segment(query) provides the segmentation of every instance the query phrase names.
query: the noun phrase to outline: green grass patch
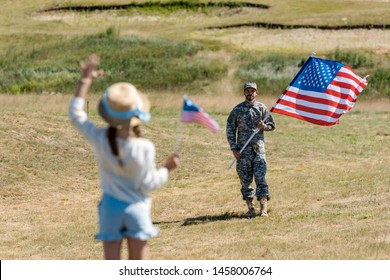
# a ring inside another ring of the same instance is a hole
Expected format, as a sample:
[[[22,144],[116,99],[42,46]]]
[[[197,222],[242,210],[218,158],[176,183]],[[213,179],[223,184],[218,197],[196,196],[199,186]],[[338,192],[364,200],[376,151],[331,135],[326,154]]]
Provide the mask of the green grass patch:
[[[370,96],[375,97],[390,97],[390,68],[379,68],[368,78],[370,85],[371,86],[367,88],[367,92]]]
[[[327,55],[327,58],[333,60],[339,61],[346,64],[352,68],[354,69],[363,67],[368,68],[374,67],[374,63],[370,57],[366,54],[362,52],[356,52],[348,50],[340,50],[338,47],[335,51]]]
[[[106,71],[106,75],[95,84],[93,89],[101,91],[109,84],[120,81],[128,81],[143,89],[166,89],[189,88],[196,82],[208,83],[225,75],[228,67],[222,62],[203,58],[196,55],[201,51],[207,51],[206,47],[198,43],[157,39],[147,39],[134,36],[120,37],[117,29],[110,27],[105,32],[94,35],[69,39],[65,38],[44,44],[36,45],[28,50],[23,50],[8,48],[0,57],[0,63],[2,79],[0,83],[0,87],[3,92],[15,94],[29,92],[66,92],[73,91],[79,77],[79,67],[76,62],[92,53],[98,54],[101,58],[101,68]]]
[[[97,53],[101,58],[101,68],[105,70],[106,74],[94,84],[92,91],[101,91],[110,84],[120,81],[129,81],[141,89],[189,91],[195,87],[201,87],[222,78],[227,75],[228,66],[223,60],[204,58],[198,53],[210,51],[206,45],[196,42],[167,40],[159,38],[148,39],[135,36],[121,37],[119,30],[114,27],[110,27],[104,32],[93,35],[70,38],[43,36],[40,44],[38,40],[29,48],[23,49],[19,47],[6,49],[0,55],[0,88],[2,92],[17,94],[33,92],[41,93],[46,92],[73,92],[79,78],[79,69],[77,61],[86,57],[91,53]],[[247,51],[238,55],[237,61],[239,66],[234,75],[242,81],[254,81],[260,85],[262,92],[276,95],[282,92],[299,70],[307,58],[298,55],[274,54],[258,55]],[[386,65],[380,66],[379,62],[369,54],[337,49],[327,54],[326,58],[339,61],[348,65],[362,76],[370,74],[369,85],[364,92],[365,98],[383,96],[390,97],[390,79],[389,70]]]

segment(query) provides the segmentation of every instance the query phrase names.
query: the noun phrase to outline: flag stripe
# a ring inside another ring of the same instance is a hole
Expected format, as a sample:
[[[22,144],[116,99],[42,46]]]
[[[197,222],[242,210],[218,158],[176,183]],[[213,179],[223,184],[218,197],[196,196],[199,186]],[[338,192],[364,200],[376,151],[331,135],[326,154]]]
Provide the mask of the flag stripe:
[[[182,112],[181,117],[181,122],[190,123],[188,122],[193,122],[201,124],[208,128],[211,132],[216,133],[218,132],[220,128],[217,122],[214,120],[204,111],[193,102],[187,98],[185,98]]]
[[[202,124],[208,128],[213,132],[215,133],[218,132],[219,128],[218,124],[215,121],[211,120],[209,116],[203,114],[205,113],[201,112],[183,112],[182,115],[181,121],[184,122],[196,122]]]
[[[344,82],[340,79],[337,79],[337,77],[334,81],[333,80],[329,86],[329,88],[330,88],[336,92],[339,92],[342,98],[343,98],[353,101],[351,100],[356,100],[358,95],[359,95],[359,90],[352,84]]]
[[[340,80],[343,79],[347,82],[345,83],[354,83],[355,87],[359,87],[362,82],[350,73],[346,71],[344,73],[344,68],[342,68],[338,74],[337,76],[338,76]]]
[[[317,104],[327,106],[331,106],[335,108],[346,110],[346,109],[350,109],[352,103],[347,100],[341,99],[332,95],[329,95],[328,98],[324,98],[324,94],[323,93],[319,95],[315,92],[301,90],[297,88],[293,88],[291,87],[285,91],[284,96],[285,94],[284,99],[289,99],[290,101],[289,97],[304,101],[312,102],[314,107],[315,105],[313,104]]]
[[[345,65],[344,66],[341,70],[339,74],[342,75],[348,75],[347,77],[354,80],[362,89],[363,90],[367,85],[367,81],[356,74],[349,66]]]
[[[215,122],[211,120],[210,120],[209,116],[208,116],[201,112],[183,112],[182,119],[183,122],[189,122],[198,121],[203,122],[209,124],[214,124]]]
[[[278,103],[291,108],[292,108],[297,111],[306,112],[310,113],[311,114],[316,114],[320,116],[326,116],[334,118],[338,118],[345,112],[339,110],[331,111],[327,110],[326,106],[317,106],[319,105],[314,103],[308,102],[303,102],[297,101],[299,102],[294,102],[295,100],[288,101],[287,99],[283,99]]]
[[[341,102],[347,103],[348,101],[351,102],[355,102],[357,98],[357,97],[355,94],[352,96],[348,94],[348,90],[341,88],[338,86],[337,86],[330,84],[326,90],[325,93],[330,95],[331,96],[338,98],[340,101]]]
[[[306,121],[311,123],[320,125],[325,126],[331,126],[335,124],[339,123],[339,120],[325,120],[320,117],[314,116],[316,117],[310,117],[310,114],[308,114],[304,112],[295,111],[290,111],[290,108],[277,105],[279,106],[275,107],[274,107],[272,112],[278,113]]]
[[[271,110],[273,112],[286,115],[320,125],[333,125],[338,123],[341,116],[353,108],[359,95],[367,85],[367,81],[360,77],[349,67],[338,62],[314,58],[310,57],[304,66],[283,93]]]

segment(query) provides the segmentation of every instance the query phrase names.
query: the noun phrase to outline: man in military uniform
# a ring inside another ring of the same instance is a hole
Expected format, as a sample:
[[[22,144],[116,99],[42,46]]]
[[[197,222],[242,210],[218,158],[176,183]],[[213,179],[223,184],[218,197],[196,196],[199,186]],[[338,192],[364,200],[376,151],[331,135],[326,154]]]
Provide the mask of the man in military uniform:
[[[244,92],[245,100],[233,108],[227,120],[226,131],[227,139],[234,156],[237,161],[236,170],[240,180],[242,197],[246,202],[249,210],[244,217],[251,218],[257,217],[253,201],[255,195],[260,203],[260,216],[268,216],[267,211],[267,202],[270,197],[267,183],[265,178],[267,169],[265,153],[264,135],[264,131],[271,131],[275,129],[275,123],[272,116],[265,105],[255,100],[258,93],[256,83],[252,82],[247,82],[244,86]],[[259,128],[259,132],[255,135],[241,154],[240,151],[250,137],[257,128]],[[253,178],[256,185],[256,191],[252,186]]]

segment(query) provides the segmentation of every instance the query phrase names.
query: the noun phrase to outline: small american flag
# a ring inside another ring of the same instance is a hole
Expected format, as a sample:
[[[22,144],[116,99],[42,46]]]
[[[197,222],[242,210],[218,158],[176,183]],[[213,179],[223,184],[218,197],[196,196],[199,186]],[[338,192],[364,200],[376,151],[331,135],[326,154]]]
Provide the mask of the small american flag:
[[[184,101],[183,108],[181,116],[181,122],[192,122],[199,123],[205,126],[209,129],[210,129],[212,133],[217,133],[220,129],[220,128],[217,122],[210,117],[203,109],[198,106],[192,101],[186,97],[184,97]]]
[[[339,123],[339,118],[345,113],[352,109],[359,95],[368,84],[367,80],[358,76],[350,67],[339,62],[312,57],[310,57],[289,85],[273,107],[271,108],[271,112],[282,114],[319,125],[330,126]]]

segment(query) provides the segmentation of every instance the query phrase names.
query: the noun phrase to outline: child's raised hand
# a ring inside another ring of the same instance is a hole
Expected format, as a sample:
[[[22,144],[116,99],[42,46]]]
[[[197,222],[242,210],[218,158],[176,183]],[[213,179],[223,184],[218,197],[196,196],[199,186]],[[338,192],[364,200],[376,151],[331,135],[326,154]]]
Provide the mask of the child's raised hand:
[[[98,63],[99,65],[100,59],[96,54],[93,54],[89,56],[88,61],[86,64],[84,61],[80,61],[79,64],[82,72],[81,74],[83,81],[84,79],[88,79],[92,80],[104,74],[104,71],[102,70],[96,70]]]

